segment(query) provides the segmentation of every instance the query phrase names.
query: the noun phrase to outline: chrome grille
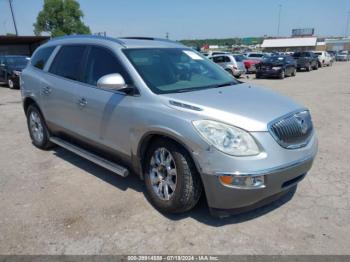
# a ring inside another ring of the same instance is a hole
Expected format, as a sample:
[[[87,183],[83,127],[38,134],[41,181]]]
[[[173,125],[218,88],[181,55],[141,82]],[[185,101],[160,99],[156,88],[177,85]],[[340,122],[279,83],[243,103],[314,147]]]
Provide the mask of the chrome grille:
[[[305,146],[308,142],[311,136],[313,131],[313,127],[309,111],[301,111],[303,112],[294,113],[285,117],[278,119],[270,124],[269,127],[270,132],[275,139],[282,147],[291,149],[294,148],[299,148]]]

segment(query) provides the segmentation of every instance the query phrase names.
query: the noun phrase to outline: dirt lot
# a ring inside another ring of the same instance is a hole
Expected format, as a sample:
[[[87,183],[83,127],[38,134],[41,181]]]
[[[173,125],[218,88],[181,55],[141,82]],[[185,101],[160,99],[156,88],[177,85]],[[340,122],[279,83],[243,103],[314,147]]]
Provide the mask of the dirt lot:
[[[311,109],[319,138],[319,153],[311,172],[299,186],[296,192],[273,204],[249,213],[221,220],[210,217],[204,200],[192,211],[180,216],[165,216],[156,211],[145,198],[143,183],[133,176],[123,179],[63,149],[58,148],[52,151],[40,151],[31,145],[21,104],[19,90],[0,89],[0,254],[190,254],[350,254],[350,123],[350,63],[336,63],[332,68],[325,68],[309,73],[298,73],[296,77],[283,80],[246,80],[276,90],[301,102]]]

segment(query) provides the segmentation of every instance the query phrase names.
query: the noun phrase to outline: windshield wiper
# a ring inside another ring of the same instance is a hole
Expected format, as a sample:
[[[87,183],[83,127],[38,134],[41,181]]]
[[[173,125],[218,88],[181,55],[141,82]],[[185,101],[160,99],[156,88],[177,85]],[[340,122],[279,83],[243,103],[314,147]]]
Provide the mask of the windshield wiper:
[[[218,88],[228,86],[234,85],[237,83],[233,82],[229,82],[221,84],[220,84],[216,86]]]

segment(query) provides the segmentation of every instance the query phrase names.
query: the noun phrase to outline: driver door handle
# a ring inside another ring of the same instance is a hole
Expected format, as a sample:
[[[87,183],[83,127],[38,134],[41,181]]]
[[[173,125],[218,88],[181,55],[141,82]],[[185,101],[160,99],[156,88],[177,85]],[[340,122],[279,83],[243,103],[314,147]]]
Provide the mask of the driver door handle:
[[[85,107],[87,104],[87,100],[84,98],[80,98],[82,99],[79,99],[78,103],[80,107]]]
[[[47,86],[42,89],[42,93],[43,95],[47,95],[51,94],[52,90],[50,87]]]

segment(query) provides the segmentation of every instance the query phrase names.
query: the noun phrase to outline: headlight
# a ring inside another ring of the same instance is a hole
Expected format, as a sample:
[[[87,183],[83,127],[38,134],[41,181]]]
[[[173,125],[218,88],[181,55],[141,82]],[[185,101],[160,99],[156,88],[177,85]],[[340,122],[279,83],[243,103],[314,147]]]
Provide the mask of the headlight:
[[[279,70],[283,67],[272,67],[273,70]]]
[[[192,121],[195,128],[199,133],[208,143],[224,153],[235,156],[245,156],[256,155],[260,152],[258,147],[252,136],[247,132],[239,128],[225,124],[214,121],[208,120],[200,120],[196,121]]]
[[[17,76],[18,76],[22,73],[19,71],[13,71],[13,74]]]

